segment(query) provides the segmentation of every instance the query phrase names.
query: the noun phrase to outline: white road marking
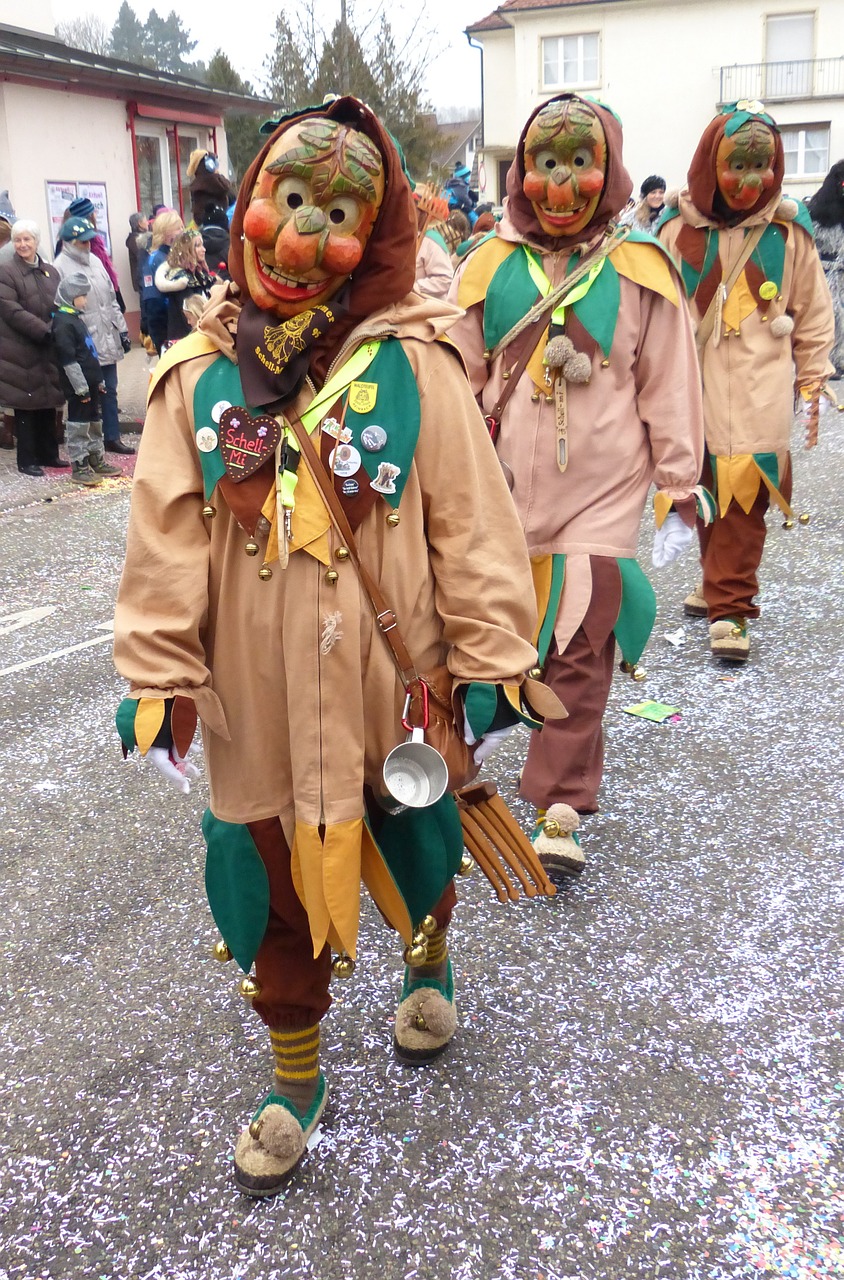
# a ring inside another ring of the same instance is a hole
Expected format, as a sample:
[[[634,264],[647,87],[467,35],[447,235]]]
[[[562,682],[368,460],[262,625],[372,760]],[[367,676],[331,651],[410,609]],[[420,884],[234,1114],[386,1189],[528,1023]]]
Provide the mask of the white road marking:
[[[24,610],[6,615],[0,619],[0,635],[6,635],[39,621],[55,612],[59,606],[44,606]]]
[[[18,672],[53,660],[60,657],[112,640],[113,636],[113,623],[98,624],[96,629],[104,631],[108,633],[80,643],[76,645],[63,648],[4,669],[0,669],[0,677]]]

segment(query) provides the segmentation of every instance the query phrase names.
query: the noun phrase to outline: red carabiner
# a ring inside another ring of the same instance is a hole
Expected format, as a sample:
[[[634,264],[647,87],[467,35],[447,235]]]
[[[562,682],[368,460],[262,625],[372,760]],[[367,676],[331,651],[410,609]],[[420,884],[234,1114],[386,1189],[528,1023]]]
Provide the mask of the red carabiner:
[[[427,730],[429,726],[429,691],[425,679],[420,678],[408,686],[401,722],[404,729],[408,732],[412,732],[415,727]],[[415,726],[409,720],[410,709],[413,696],[413,684],[418,684],[420,689],[422,708],[422,724]]]

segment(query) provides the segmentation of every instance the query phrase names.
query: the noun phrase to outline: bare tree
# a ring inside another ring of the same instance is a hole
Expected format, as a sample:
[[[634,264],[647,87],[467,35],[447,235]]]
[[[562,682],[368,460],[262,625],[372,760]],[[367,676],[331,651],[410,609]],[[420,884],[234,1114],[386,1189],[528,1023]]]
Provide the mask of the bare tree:
[[[59,39],[71,47],[102,55],[108,55],[111,50],[111,29],[99,16],[89,13],[76,18],[56,24],[56,34]]]

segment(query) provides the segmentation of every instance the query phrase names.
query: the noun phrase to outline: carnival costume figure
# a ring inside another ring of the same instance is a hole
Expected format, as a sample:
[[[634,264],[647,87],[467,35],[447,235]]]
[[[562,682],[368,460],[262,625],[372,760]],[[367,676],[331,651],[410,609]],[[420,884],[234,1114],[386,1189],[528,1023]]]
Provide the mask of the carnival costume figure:
[[[561,94],[535,110],[525,126],[508,177],[505,211],[496,233],[480,243],[459,271],[450,295],[467,313],[451,332],[467,363],[472,384],[487,417],[528,543],[539,606],[537,644],[544,682],[562,699],[569,715],[532,735],[520,792],[538,808],[536,848],[548,869],[578,871],[584,863],[577,835],[578,815],[596,813],[603,766],[602,723],[619,644],[625,667],[634,670],[654,622],[653,588],[635,560],[640,523],[650,484],[656,485],[654,564],[666,564],[690,544],[697,505],[707,499],[696,490],[702,457],[702,417],[692,329],[679,280],[667,255],[649,234],[618,225],[614,217],[630,195],[631,182],[622,162],[622,125],[609,108],[574,94]]]
[[[708,617],[711,654],[733,662],[746,662],[750,651],[748,620],[760,616],[755,598],[766,533],[765,514],[772,501],[792,524],[790,436],[796,400],[806,403],[806,447],[816,445],[820,393],[832,369],[828,358],[833,339],[833,313],[808,214],[801,202],[783,197],[784,152],[780,131],[758,100],[728,105],[707,125],[692,159],[686,188],[666,205],[657,234],[680,267],[695,318],[703,391],[706,445],[702,482],[716,495],[715,521],[698,527],[703,578],[683,603],[687,615]]]
[[[116,663],[132,687],[117,716],[125,749],[139,748],[184,790],[189,787],[188,745],[200,717],[211,795],[204,823],[208,898],[222,937],[216,953],[244,969],[241,989],[269,1030],[274,1059],[273,1087],[235,1146],[235,1181],[248,1195],[273,1195],[299,1161],[327,1100],[319,1062],[320,1023],[330,1005],[329,977],[349,975],[355,964],[361,878],[382,913],[407,943],[405,980],[395,1026],[395,1051],[408,1064],[426,1063],[445,1048],[457,1026],[446,933],[456,899],[452,881],[464,851],[459,817],[451,790],[428,807],[401,809],[384,790],[382,765],[408,729],[438,728],[453,787],[473,776],[484,750],[518,721],[549,705],[544,687],[524,676],[537,660],[530,640],[535,614],[525,542],[457,352],[442,336],[457,314],[450,305],[413,294],[417,224],[411,192],[396,147],[371,111],[352,97],[282,119],[243,180],[233,218],[229,284],[216,290],[198,328],[163,358],[153,385],[135,479],[126,560],[116,615]]]

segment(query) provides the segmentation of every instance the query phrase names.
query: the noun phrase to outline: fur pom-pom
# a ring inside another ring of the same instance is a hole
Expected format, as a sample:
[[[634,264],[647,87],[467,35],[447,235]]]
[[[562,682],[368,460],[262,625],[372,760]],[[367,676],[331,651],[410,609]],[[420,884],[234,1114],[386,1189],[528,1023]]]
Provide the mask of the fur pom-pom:
[[[675,188],[666,192],[664,203],[666,207],[671,209],[678,208],[679,204],[679,197],[680,193],[679,188]]]
[[[560,369],[570,357],[575,354],[573,345],[570,339],[564,335],[557,335],[549,340],[543,354],[543,364],[550,368],[555,369]]]
[[[795,200],[785,197],[779,202],[774,217],[784,221],[795,221],[799,210],[799,206]]]
[[[580,827],[580,815],[569,805],[561,802],[550,805],[545,815],[546,828],[549,821],[558,823],[561,834],[569,835]]]
[[[794,326],[793,320],[787,315],[781,315],[774,318],[770,323],[769,328],[772,335],[776,338],[784,338],[788,336],[793,332]]]
[[[574,352],[571,356],[567,358],[562,367],[563,376],[567,382],[583,384],[587,383],[591,380],[592,365],[589,356],[581,352]]]
[[[287,1109],[276,1104],[269,1104],[262,1112],[260,1118],[259,1140],[262,1147],[277,1160],[284,1161],[294,1158],[298,1159],[304,1145],[302,1128]]]

